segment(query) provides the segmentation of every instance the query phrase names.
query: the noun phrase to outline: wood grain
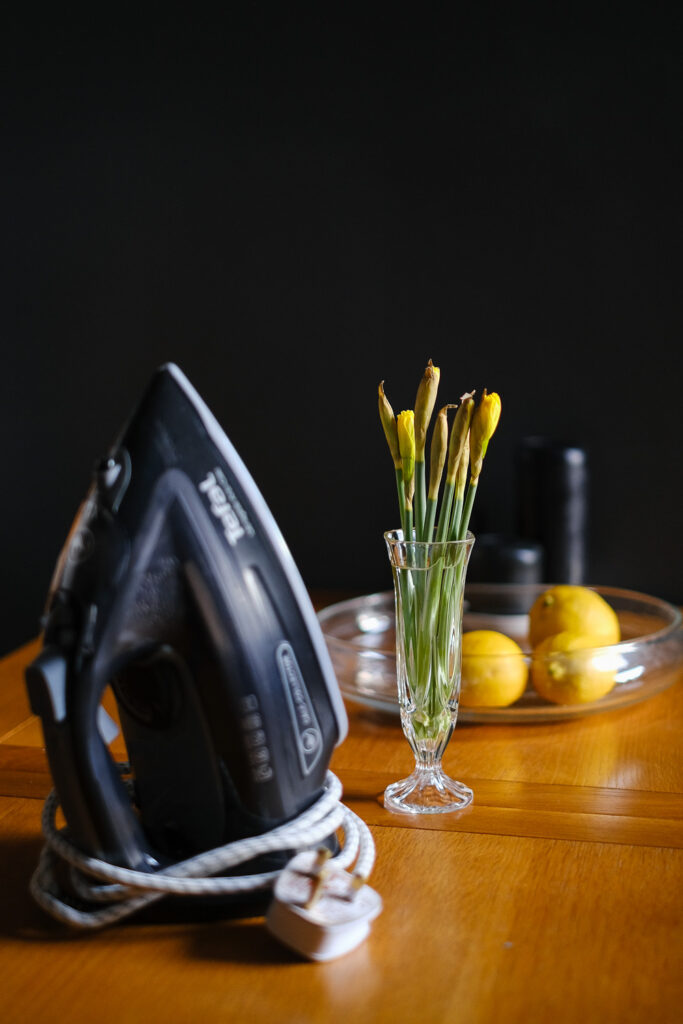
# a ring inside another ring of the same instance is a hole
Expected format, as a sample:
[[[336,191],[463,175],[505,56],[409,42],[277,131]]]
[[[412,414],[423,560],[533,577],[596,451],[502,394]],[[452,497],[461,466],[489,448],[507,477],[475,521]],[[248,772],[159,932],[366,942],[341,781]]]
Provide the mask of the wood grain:
[[[446,759],[448,770],[474,787],[475,803],[462,814],[427,820],[391,814],[381,805],[384,786],[411,769],[411,755],[396,719],[350,707],[350,735],[332,758],[344,786],[346,802],[370,824],[379,854],[372,882],[385,904],[368,940],[350,955],[328,964],[305,964],[266,933],[261,918],[184,921],[134,921],[91,936],[72,934],[45,917],[28,896],[28,884],[39,855],[41,802],[51,785],[39,722],[31,715],[23,688],[23,668],[36,649],[32,644],[0,662],[0,836],[3,876],[0,892],[0,962],[3,1023],[65,1020],[123,1024],[156,1021],[328,1022],[347,1017],[359,1022],[412,1022],[600,1024],[678,1024],[683,1003],[680,962],[683,945],[683,801],[681,780],[682,688],[680,683],[644,704],[575,722],[527,726],[458,726]],[[117,757],[126,752],[120,738],[113,746]]]
[[[110,1022],[220,1020],[320,1022],[341,1019],[346,1013],[357,1022],[472,1021],[636,1022],[651,1019],[664,1023],[677,1021],[683,991],[678,970],[682,931],[680,914],[681,856],[669,849],[409,829],[373,828],[379,856],[373,882],[386,904],[367,942],[343,959],[324,965],[304,963],[271,940],[258,919],[176,924],[129,923],[94,936],[67,937],[26,899],[26,887],[38,850],[34,814],[30,801],[0,799],[6,880],[1,899],[4,1022],[59,1020]]]

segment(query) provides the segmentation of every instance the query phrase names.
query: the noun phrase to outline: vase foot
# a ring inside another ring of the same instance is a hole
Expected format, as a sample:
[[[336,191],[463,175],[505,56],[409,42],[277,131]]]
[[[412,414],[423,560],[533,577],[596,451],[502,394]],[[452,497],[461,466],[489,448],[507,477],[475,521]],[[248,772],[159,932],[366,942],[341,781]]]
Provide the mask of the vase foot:
[[[469,787],[449,777],[438,767],[420,768],[416,767],[409,777],[387,786],[384,795],[384,805],[386,809],[400,813],[423,814],[448,813],[462,810],[473,801],[473,792]]]

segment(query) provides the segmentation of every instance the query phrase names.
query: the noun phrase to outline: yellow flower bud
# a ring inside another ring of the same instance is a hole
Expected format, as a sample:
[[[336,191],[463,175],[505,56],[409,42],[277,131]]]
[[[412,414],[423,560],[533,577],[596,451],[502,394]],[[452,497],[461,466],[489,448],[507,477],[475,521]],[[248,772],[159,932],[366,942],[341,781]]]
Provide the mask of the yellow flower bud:
[[[379,414],[391,455],[396,469],[401,468],[401,457],[399,448],[396,418],[389,402],[386,397],[383,386],[383,380],[378,387],[378,394]]]
[[[407,494],[413,492],[408,490],[410,483],[414,486],[415,440],[414,410],[401,411],[397,419],[397,427],[399,447],[403,470],[403,478]]]
[[[416,458],[420,461],[424,461],[427,431],[436,400],[440,377],[440,369],[434,366],[430,358],[419,385],[415,403],[415,432]]]
[[[501,413],[501,400],[497,393],[488,394],[485,388],[481,400],[473,415],[471,427],[470,442],[470,452],[471,476],[473,480],[478,479],[489,442],[498,424]]]
[[[464,446],[467,440],[473,414],[474,402],[473,396],[474,392],[463,394],[457,411],[451,432],[448,455],[447,480],[448,484],[454,484],[457,470]]]
[[[446,459],[448,444],[448,425],[447,414],[452,405],[446,405],[439,412],[434,427],[430,449],[430,472],[428,498],[435,502],[438,497],[439,488]]]

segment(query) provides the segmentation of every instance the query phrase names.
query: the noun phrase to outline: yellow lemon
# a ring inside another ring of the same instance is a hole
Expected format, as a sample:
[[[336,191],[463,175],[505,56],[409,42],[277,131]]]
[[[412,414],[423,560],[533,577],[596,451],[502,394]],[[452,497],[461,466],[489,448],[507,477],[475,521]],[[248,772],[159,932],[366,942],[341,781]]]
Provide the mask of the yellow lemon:
[[[510,638],[499,632],[488,630],[476,630],[462,634],[462,673],[460,703],[463,707],[505,707],[515,702],[524,692],[528,676],[528,669],[521,648]]]
[[[548,589],[536,599],[529,612],[529,639],[533,649],[547,637],[566,632],[595,638],[598,642],[592,646],[615,643],[620,640],[620,628],[616,613],[602,596],[588,588],[576,585],[562,584]]]
[[[606,695],[616,683],[617,655],[608,649],[601,652],[594,637],[583,636],[568,632],[562,632],[554,636],[547,637],[534,649],[531,670],[532,683],[537,692],[548,701],[558,704],[577,704],[595,701]]]

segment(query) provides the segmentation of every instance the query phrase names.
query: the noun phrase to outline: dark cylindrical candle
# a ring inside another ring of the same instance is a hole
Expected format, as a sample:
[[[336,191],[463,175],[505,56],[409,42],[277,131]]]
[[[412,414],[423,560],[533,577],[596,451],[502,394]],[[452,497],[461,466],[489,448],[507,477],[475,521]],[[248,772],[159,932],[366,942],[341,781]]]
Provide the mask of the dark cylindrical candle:
[[[544,549],[544,576],[547,583],[581,584],[585,582],[587,565],[588,495],[588,468],[586,451],[577,445],[564,443],[547,438],[527,438],[521,444],[518,454],[518,529],[520,536],[540,542]]]

